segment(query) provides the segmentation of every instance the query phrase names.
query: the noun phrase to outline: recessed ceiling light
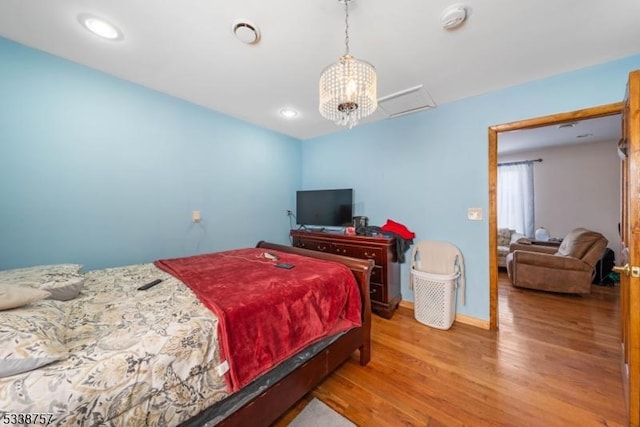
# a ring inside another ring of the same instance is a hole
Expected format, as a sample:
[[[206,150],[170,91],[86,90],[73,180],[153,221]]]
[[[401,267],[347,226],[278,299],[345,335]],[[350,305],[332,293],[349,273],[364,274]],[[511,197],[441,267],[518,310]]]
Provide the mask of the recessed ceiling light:
[[[103,19],[89,14],[82,14],[78,16],[79,22],[88,30],[94,34],[103,38],[111,40],[118,40],[123,38],[122,34],[117,27]]]
[[[283,108],[285,109],[280,110],[280,114],[284,117],[288,119],[290,119],[295,118],[298,114],[298,112],[292,109],[288,108]]]

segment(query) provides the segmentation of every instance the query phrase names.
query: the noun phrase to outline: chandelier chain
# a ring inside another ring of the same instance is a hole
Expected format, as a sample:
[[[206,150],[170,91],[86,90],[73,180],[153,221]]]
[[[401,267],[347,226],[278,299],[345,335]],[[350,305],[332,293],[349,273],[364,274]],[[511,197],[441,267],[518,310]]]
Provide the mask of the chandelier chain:
[[[348,6],[350,0],[346,0],[344,1],[345,5],[345,37],[346,55],[350,55],[349,40],[349,10]]]

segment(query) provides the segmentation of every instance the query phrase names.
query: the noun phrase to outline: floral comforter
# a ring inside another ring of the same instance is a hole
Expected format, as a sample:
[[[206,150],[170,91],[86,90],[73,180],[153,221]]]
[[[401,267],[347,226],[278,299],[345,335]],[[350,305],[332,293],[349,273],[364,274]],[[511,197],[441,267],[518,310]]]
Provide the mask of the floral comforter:
[[[17,309],[0,312],[0,316],[20,315],[23,331],[43,330],[61,341],[64,356],[50,364],[27,372],[0,378],[0,411],[16,414],[50,414],[51,425],[105,426],[154,426],[177,425],[227,396],[225,380],[215,371],[220,363],[217,333],[218,318],[199,301],[189,289],[172,276],[161,271],[150,263],[88,272],[82,292],[70,301],[42,300]],[[164,281],[145,291],[136,290],[140,285],[159,278]]]

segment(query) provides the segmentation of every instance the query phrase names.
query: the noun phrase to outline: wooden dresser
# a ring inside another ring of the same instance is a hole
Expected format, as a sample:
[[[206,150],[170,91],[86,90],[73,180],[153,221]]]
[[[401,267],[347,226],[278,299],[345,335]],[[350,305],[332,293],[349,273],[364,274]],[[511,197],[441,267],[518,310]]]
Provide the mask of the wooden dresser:
[[[395,238],[380,236],[375,237],[348,235],[335,232],[314,232],[299,230],[291,230],[292,244],[293,246],[312,250],[331,253],[364,259],[373,259],[376,263],[371,275],[370,294],[373,312],[385,318],[391,318],[401,299],[400,274],[400,266],[397,260],[396,245]]]

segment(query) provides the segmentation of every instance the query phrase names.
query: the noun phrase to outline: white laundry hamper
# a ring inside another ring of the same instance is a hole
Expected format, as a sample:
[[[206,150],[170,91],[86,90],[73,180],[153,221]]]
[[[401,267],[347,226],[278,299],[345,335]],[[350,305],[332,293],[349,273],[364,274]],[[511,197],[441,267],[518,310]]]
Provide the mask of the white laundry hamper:
[[[419,241],[414,247],[411,259],[411,285],[414,291],[414,315],[417,321],[428,326],[440,329],[450,329],[455,319],[457,302],[456,297],[459,291],[461,302],[464,306],[464,262],[461,251],[454,245],[446,241]]]
[[[414,315],[417,321],[431,327],[442,329],[449,329],[452,325],[454,321],[456,312],[456,296],[457,280],[461,273],[459,272],[447,275],[430,273],[412,269],[411,274],[411,278],[414,290]]]

